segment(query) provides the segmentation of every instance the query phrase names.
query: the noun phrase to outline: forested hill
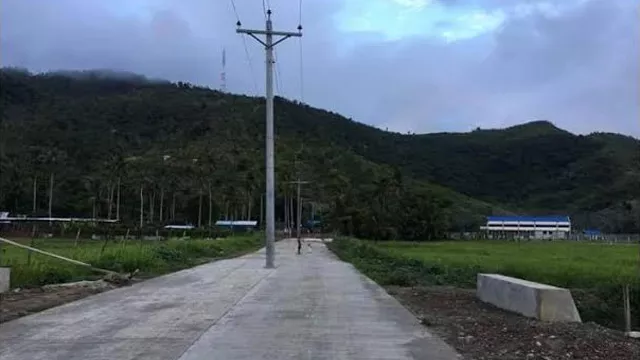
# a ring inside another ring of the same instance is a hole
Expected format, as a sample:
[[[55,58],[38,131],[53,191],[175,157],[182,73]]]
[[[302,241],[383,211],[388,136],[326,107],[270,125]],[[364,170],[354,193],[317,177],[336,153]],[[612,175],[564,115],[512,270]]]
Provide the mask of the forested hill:
[[[143,203],[143,226],[156,225],[170,221],[187,221],[205,226],[220,218],[236,219],[259,218],[264,179],[264,99],[226,94],[186,84],[151,81],[133,75],[96,72],[33,75],[16,69],[0,70],[0,104],[2,123],[0,131],[0,209],[25,214],[34,213],[49,214],[49,190],[52,183],[51,214],[116,218],[118,183],[121,190],[120,220],[138,226]],[[295,187],[287,183],[299,177],[311,182],[303,187],[306,218],[312,213],[322,218],[327,225],[362,237],[422,239],[439,237],[449,229],[477,229],[484,215],[504,210],[423,180],[414,179],[397,167],[372,161],[350,149],[350,136],[378,130],[351,122],[335,114],[276,99],[276,213],[278,222],[286,220],[285,209],[290,211]],[[330,138],[337,131],[341,136]],[[350,135],[341,133],[343,127]]]
[[[59,214],[114,216],[115,183],[122,183],[122,220],[137,223],[141,188],[145,204],[144,223],[159,223],[178,218],[207,224],[209,218],[258,218],[263,181],[264,99],[226,94],[182,83],[151,81],[137,75],[98,71],[33,75],[13,68],[0,70],[0,107],[2,122],[0,137],[0,209],[29,214],[33,209],[33,183],[36,187],[36,212],[47,213],[49,183],[54,178],[52,213]],[[448,229],[474,229],[486,214],[512,211],[526,213],[571,213],[582,224],[618,231],[632,231],[640,188],[638,140],[609,133],[578,137],[542,121],[502,130],[482,130],[461,134],[405,135],[383,131],[320,109],[276,98],[276,121],[277,213],[281,221],[293,187],[285,183],[299,176],[312,182],[305,186],[304,196],[331,225],[363,236],[416,238],[434,236]]]
[[[551,122],[537,121],[501,130],[478,130],[468,133],[450,133],[415,135],[391,135],[395,151],[375,152],[375,145],[358,152],[367,158],[380,163],[395,164],[412,176],[437,183],[473,197],[497,204],[502,204],[523,213],[538,214],[570,213],[581,226],[592,226],[621,232],[640,231],[640,141],[634,138],[617,134],[597,133],[585,136],[575,135],[557,128]]]

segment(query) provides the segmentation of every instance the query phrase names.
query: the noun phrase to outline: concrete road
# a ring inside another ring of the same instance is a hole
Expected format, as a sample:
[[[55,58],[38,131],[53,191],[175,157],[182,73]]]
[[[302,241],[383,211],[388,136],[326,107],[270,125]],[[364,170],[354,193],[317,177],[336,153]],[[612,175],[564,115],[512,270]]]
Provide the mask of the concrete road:
[[[264,269],[264,250],[239,258],[215,262],[100,294],[0,325],[0,359],[57,359],[66,360],[119,359],[221,359],[226,360],[249,359],[427,359],[439,360],[459,358],[453,350],[419,324],[414,316],[372,281],[358,273],[352,266],[337,259],[320,243],[309,241],[302,255],[295,255],[296,241],[286,240],[276,245],[276,269]]]

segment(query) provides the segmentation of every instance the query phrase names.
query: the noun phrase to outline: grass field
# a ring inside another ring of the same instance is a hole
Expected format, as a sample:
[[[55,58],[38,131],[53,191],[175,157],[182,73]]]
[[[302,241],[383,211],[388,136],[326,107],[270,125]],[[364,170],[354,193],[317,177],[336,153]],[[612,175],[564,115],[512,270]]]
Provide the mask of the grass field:
[[[40,249],[87,263],[99,268],[126,273],[139,269],[141,276],[153,276],[193,266],[214,259],[236,256],[260,248],[262,244],[261,235],[256,234],[248,236],[237,236],[215,240],[188,240],[144,241],[130,240],[126,242],[114,241],[109,242],[88,240],[81,240],[75,247],[75,241],[67,239],[55,239],[19,240],[19,242]],[[102,275],[86,268],[44,255],[9,245],[0,243],[0,266],[8,266],[12,267],[11,287],[38,286],[48,284],[98,278]]]
[[[476,272],[494,272],[540,282],[571,288],[590,287],[611,283],[624,284],[637,281],[640,270],[640,245],[616,245],[585,243],[553,242],[486,242],[451,242],[417,243],[396,242],[382,243],[377,247],[390,254],[419,260],[444,267],[468,268]]]
[[[382,285],[414,286],[419,285],[450,285],[469,288],[475,287],[477,272],[493,272],[571,289],[582,317],[583,321],[594,321],[609,327],[621,328],[623,323],[622,298],[621,284],[632,285],[632,312],[640,315],[640,245],[614,245],[560,242],[495,242],[491,241],[473,242],[432,242],[428,243],[390,242],[378,242],[341,238],[329,244],[329,248],[342,259],[350,262],[363,273]],[[640,326],[639,316],[635,315],[632,321],[635,326]]]

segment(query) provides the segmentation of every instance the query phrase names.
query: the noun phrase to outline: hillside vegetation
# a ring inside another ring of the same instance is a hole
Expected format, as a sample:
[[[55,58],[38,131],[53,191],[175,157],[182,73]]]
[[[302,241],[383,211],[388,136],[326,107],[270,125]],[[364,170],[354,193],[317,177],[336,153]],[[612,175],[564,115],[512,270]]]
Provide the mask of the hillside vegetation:
[[[48,213],[50,189],[52,214],[116,218],[139,226],[141,206],[143,226],[181,220],[207,225],[219,218],[259,218],[264,168],[264,99],[227,94],[188,84],[151,81],[136,75],[94,71],[41,74],[36,75],[16,69],[0,70],[0,208],[15,213]],[[627,232],[639,230],[640,208],[635,200],[640,196],[639,143],[635,139],[613,134],[573,135],[546,122],[535,122],[503,130],[478,130],[470,133],[410,135],[386,132],[311,106],[276,98],[276,172],[278,221],[291,222],[293,186],[286,183],[299,177],[312,182],[303,187],[307,218],[313,211],[332,227],[362,237],[419,239],[436,238],[448,230],[475,230],[486,214],[519,213],[570,213],[581,226],[598,226],[606,230]],[[122,196],[117,207],[118,188]]]
[[[117,76],[95,72],[35,75],[14,69],[4,69],[0,74],[0,103],[2,123],[0,142],[0,208],[15,213],[48,215],[51,204],[51,214],[59,216],[91,216],[120,219],[126,223],[145,227],[173,221],[188,221],[206,227],[219,218],[234,219],[259,218],[263,191],[264,168],[263,135],[264,111],[263,99],[226,94],[182,83],[153,82],[131,75]],[[449,189],[407,176],[396,166],[374,162],[316,130],[342,122],[356,124],[337,115],[277,98],[276,128],[277,220],[292,222],[294,186],[286,183],[300,177],[311,182],[303,188],[306,218],[313,212],[332,228],[356,235],[383,238],[399,237],[411,239],[437,238],[451,228],[476,227],[483,215],[502,210]]]
[[[597,133],[585,136],[572,134],[556,127],[548,121],[536,121],[500,130],[477,130],[467,133],[444,133],[409,135],[385,132],[346,121],[329,125],[333,131],[322,134],[374,162],[398,166],[407,176],[436,183],[474,198],[501,205],[519,213],[532,214],[570,214],[579,227],[599,227],[606,231],[621,232],[640,232],[640,141],[634,138],[617,134]]]

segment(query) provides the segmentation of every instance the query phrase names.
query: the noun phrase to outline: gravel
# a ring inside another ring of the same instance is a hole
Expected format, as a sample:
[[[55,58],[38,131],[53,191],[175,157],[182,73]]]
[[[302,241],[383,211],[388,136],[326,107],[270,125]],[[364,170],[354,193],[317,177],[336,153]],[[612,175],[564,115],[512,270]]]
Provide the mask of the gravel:
[[[501,310],[476,299],[473,290],[445,287],[406,287],[388,286],[387,291],[420,318],[422,323],[446,341],[467,359],[484,360],[513,360],[517,359],[536,360],[576,359],[595,360],[603,359],[612,360],[640,360],[640,340],[628,338],[621,332],[609,329],[593,323],[546,323]]]

